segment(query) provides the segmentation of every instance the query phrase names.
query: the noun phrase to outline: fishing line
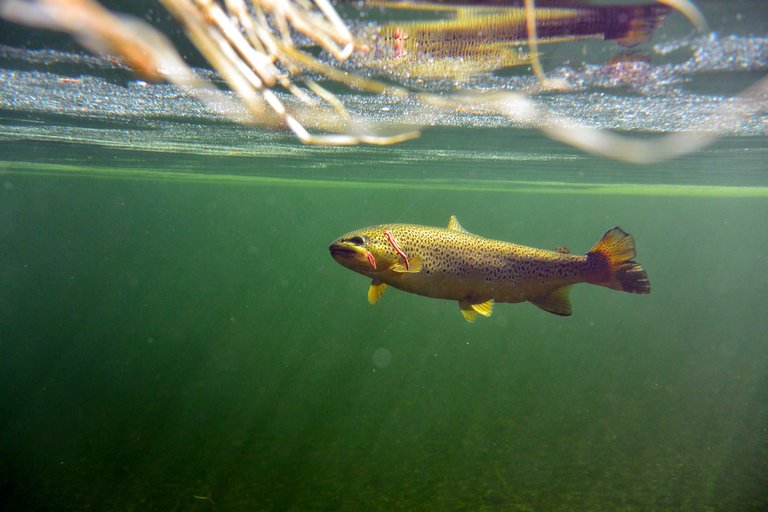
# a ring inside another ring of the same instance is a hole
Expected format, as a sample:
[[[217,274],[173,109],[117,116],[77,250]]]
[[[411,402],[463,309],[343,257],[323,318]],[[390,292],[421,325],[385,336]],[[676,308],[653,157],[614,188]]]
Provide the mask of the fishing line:
[[[401,212],[401,213],[395,221],[395,223],[399,223],[403,216],[411,210],[416,203],[416,202],[420,200],[421,198],[422,193],[419,193],[417,197],[413,199],[413,200],[407,208]]]

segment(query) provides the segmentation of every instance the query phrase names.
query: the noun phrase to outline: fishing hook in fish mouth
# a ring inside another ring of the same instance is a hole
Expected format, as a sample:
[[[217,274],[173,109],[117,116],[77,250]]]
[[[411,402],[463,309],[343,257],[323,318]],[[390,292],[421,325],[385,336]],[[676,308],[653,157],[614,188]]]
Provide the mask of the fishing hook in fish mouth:
[[[410,267],[409,260],[407,256],[397,243],[390,232],[384,229],[383,233],[396,252],[402,257],[406,270],[406,271],[410,271]]]

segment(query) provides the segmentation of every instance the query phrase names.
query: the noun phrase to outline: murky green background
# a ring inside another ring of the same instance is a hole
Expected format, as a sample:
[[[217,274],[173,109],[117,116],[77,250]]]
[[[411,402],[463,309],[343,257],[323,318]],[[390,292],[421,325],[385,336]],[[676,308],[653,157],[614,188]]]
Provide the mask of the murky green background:
[[[727,138],[691,156],[650,167],[635,167],[593,158],[523,129],[429,128],[421,139],[391,147],[302,147],[288,133],[266,134],[186,113],[125,117],[109,92],[54,116],[59,99],[80,86],[59,84],[54,74],[27,91],[33,111],[11,105],[16,91],[0,102],[0,511],[465,511],[469,512],[768,511],[768,141],[765,136]],[[652,285],[652,295],[637,296],[586,285],[573,287],[573,317],[559,318],[528,304],[498,304],[491,318],[467,324],[453,302],[428,299],[389,289],[376,307],[366,301],[368,280],[335,264],[326,247],[338,234],[385,221],[445,226],[453,213],[473,233],[539,247],[586,252],[609,227],[618,226],[633,234]],[[700,1],[717,37],[764,35],[766,9],[759,1]],[[84,77],[82,87],[104,87],[90,75],[104,77],[115,93],[140,95],[127,73],[53,58],[46,64],[2,57],[0,70],[30,70]],[[765,75],[760,63],[751,71],[730,73],[718,68],[682,77],[667,92],[728,97]],[[76,49],[67,37],[0,24],[0,44],[33,48]],[[142,13],[180,42],[185,39],[155,2],[114,2],[113,8]],[[686,40],[691,27],[679,16],[670,19],[656,41]],[[548,47],[544,64],[550,71],[586,55]],[[591,63],[604,63],[619,50],[602,47]],[[732,40],[759,54],[763,39]],[[606,90],[606,98],[643,96],[641,92]],[[692,52],[683,49],[669,59],[682,63]],[[203,63],[186,46],[181,49],[195,66]],[[22,76],[10,72],[1,93]]]
[[[9,142],[3,144],[0,189],[0,488],[6,510],[549,510],[764,510],[768,502],[768,331],[765,218],[768,213],[764,139],[731,139],[696,155],[654,169],[624,166],[584,156],[525,130],[478,133],[439,130],[398,149],[342,148],[317,157],[237,158],[145,154],[80,145]],[[472,232],[541,247],[569,246],[574,252],[587,251],[606,229],[617,225],[634,234],[654,291],[645,297],[582,285],[573,289],[574,316],[560,319],[528,304],[496,306],[493,317],[466,324],[455,304],[389,290],[375,308],[366,302],[367,280],[337,265],[328,255],[328,242],[352,228],[394,220],[443,226],[452,213]],[[481,148],[495,146],[497,159],[478,159],[479,167],[435,148]]]

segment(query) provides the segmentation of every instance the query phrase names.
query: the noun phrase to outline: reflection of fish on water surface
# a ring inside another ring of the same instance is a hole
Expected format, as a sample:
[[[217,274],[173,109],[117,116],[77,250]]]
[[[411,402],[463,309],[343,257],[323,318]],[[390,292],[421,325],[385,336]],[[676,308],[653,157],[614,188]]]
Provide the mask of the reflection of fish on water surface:
[[[525,9],[511,2],[477,2],[458,4],[442,2],[391,2],[375,3],[391,9],[404,9],[428,12],[447,13],[448,19],[404,21],[386,24],[374,29],[373,33],[363,31],[359,36],[368,46],[370,51],[357,56],[361,64],[406,73],[415,77],[443,77],[447,74],[468,76],[475,73],[530,63],[531,56],[513,47],[525,45],[528,40]],[[536,6],[535,13],[537,39],[539,43],[565,42],[588,39],[615,40],[622,46],[633,46],[647,41],[672,8],[662,5],[607,5],[599,6],[569,2],[558,5]]]
[[[571,285],[583,282],[637,294],[651,293],[646,271],[633,259],[636,253],[633,237],[617,227],[608,231],[586,255],[572,255],[567,249],[545,250],[481,237],[465,231],[453,216],[447,228],[402,224],[378,225],[350,232],[335,240],[329,248],[334,259],[347,268],[372,278],[368,298],[373,305],[379,300],[387,285],[427,297],[458,300],[462,315],[469,321],[474,321],[478,315],[491,316],[494,302],[514,303],[528,301],[551,313],[566,316],[572,314],[568,293]]]

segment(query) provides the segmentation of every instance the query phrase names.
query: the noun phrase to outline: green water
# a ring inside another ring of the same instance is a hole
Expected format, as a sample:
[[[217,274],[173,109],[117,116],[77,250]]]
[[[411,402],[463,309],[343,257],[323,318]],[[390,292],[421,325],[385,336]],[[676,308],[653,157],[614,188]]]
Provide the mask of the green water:
[[[5,142],[0,173],[0,484],[4,510],[275,510],[712,511],[765,510],[768,504],[768,275],[766,271],[768,196],[764,139],[730,139],[698,154],[654,168],[628,167],[584,156],[526,131],[467,140],[465,132],[438,132],[399,148],[306,151],[285,136],[280,155],[258,158],[142,153],[83,145]],[[572,291],[573,317],[559,318],[528,304],[498,304],[492,317],[467,324],[455,304],[389,290],[376,307],[366,303],[367,280],[340,267],[328,256],[328,242],[352,228],[395,221],[444,226],[452,213],[474,233],[546,248],[568,245],[574,253],[586,251],[608,228],[618,225],[636,236],[639,260],[650,274],[652,295],[636,296],[581,284]]]
[[[768,149],[766,112],[728,123],[711,113],[766,74],[766,13],[762,0],[699,0],[713,32],[697,38],[682,15],[671,15],[649,45],[628,50],[600,42],[545,47],[542,56],[549,77],[570,77],[574,92],[541,94],[537,101],[590,126],[611,127],[639,137],[698,125],[733,135],[684,158],[644,168],[591,157],[497,118],[461,114],[433,116],[406,102],[377,103],[371,95],[342,94],[351,111],[389,125],[416,122],[428,126],[421,138],[395,147],[303,147],[289,135],[227,124],[174,89],[140,83],[112,62],[84,57],[70,37],[0,22],[0,511],[225,511],[762,512],[768,509]],[[468,231],[537,247],[585,252],[610,228],[617,225],[636,236],[639,262],[647,269],[653,293],[641,297],[583,284],[572,289],[573,317],[559,318],[528,304],[497,304],[492,317],[468,325],[453,302],[428,299],[389,289],[376,307],[366,301],[368,281],[333,262],[327,245],[343,232],[378,223],[403,222],[443,226],[454,213]],[[653,58],[648,82],[606,87],[598,67],[623,52]],[[115,0],[108,7],[140,16],[166,32],[194,66],[205,65],[160,6]],[[506,70],[483,86],[519,90],[529,70]],[[340,5],[344,14],[358,20],[356,9]]]

